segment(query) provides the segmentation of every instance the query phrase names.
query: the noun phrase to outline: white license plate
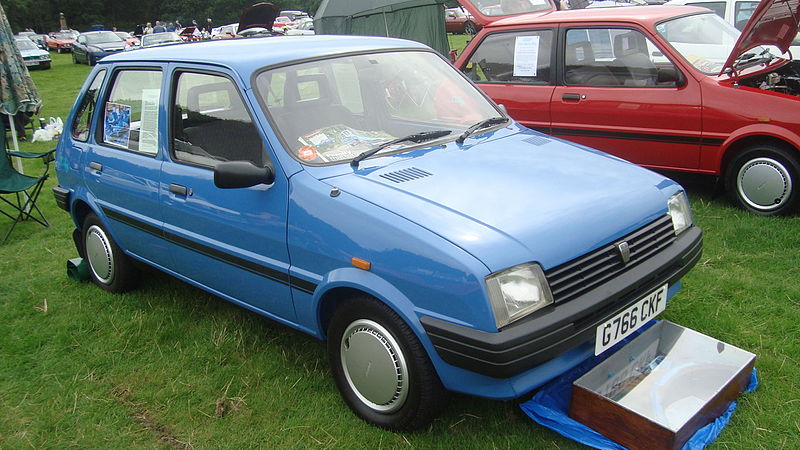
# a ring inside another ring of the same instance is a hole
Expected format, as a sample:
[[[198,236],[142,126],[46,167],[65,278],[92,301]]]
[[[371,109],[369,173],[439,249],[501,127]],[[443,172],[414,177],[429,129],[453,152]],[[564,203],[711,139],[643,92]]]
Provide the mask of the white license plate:
[[[666,284],[637,301],[623,311],[598,326],[596,332],[595,356],[600,354],[635,331],[650,320],[665,310],[666,304],[668,285]]]

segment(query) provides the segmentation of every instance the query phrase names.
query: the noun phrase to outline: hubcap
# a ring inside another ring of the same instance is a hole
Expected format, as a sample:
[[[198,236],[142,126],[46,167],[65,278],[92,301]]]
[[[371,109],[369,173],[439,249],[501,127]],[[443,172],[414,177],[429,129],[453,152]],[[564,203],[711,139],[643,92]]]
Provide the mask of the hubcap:
[[[350,388],[365,405],[378,412],[391,413],[402,407],[407,397],[409,388],[408,371],[403,353],[393,336],[381,325],[371,320],[360,319],[351,323],[343,334],[340,347],[341,365]]]
[[[753,208],[764,211],[774,210],[782,206],[788,199],[792,191],[792,181],[790,172],[783,164],[771,158],[761,157],[749,161],[740,169],[737,178],[737,190],[740,198],[746,203]]]
[[[91,269],[96,279],[105,284],[110,283],[113,278],[114,273],[114,269],[111,246],[108,238],[103,230],[96,225],[92,225],[86,233],[85,242],[86,255]]]

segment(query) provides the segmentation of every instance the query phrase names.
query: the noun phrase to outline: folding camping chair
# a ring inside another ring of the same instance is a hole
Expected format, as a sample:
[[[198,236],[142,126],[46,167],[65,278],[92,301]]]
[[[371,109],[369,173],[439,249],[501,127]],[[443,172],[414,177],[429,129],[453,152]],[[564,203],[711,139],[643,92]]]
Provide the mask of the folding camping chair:
[[[12,219],[13,223],[0,242],[5,242],[18,222],[25,220],[29,218],[46,227],[50,226],[42,212],[35,203],[48,177],[49,162],[55,149],[42,153],[18,152],[7,152],[3,148],[0,157],[0,200],[14,208],[11,213],[0,208],[0,213]],[[22,174],[12,167],[10,156],[25,158],[42,158],[45,166],[42,176],[35,177]],[[34,212],[38,213],[38,217],[33,215]]]

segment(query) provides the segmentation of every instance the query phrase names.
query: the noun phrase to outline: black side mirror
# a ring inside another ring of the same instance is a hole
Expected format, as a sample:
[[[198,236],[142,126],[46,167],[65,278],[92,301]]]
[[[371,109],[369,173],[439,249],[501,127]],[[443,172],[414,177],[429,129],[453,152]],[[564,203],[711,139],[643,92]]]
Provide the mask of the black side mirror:
[[[673,83],[677,87],[683,86],[685,84],[685,80],[682,73],[674,66],[667,67],[662,67],[658,68],[657,75],[657,83],[661,84],[664,83]]]
[[[275,179],[275,174],[272,167],[258,167],[248,161],[230,161],[217,164],[214,170],[214,184],[218,187],[224,189],[244,188],[255,186],[261,184],[269,185],[273,183]]]

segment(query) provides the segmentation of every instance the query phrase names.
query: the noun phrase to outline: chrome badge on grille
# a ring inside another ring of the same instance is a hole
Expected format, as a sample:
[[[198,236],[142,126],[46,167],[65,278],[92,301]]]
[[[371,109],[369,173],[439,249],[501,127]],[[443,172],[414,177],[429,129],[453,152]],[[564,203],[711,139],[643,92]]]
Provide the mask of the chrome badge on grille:
[[[630,260],[630,249],[629,244],[625,241],[615,244],[621,258],[623,264],[627,264]]]

